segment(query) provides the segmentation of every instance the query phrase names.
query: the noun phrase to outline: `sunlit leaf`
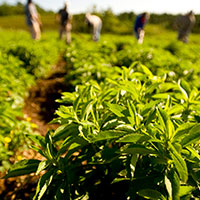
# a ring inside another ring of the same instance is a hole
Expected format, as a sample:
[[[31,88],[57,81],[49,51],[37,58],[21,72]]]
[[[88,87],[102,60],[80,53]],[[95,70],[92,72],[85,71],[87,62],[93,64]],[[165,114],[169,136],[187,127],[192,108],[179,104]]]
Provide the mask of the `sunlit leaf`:
[[[150,189],[142,189],[144,190],[140,190],[138,193],[138,195],[146,199],[157,200],[167,200],[163,195],[163,194],[156,190]]]

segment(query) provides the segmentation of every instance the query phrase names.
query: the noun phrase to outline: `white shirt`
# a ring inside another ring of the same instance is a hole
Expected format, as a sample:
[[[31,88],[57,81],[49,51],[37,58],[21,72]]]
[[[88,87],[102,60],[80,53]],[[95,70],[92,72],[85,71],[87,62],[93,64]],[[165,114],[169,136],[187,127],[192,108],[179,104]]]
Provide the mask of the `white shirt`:
[[[102,20],[97,16],[96,15],[86,14],[86,18],[90,24],[94,26],[95,27],[97,27],[102,24]]]

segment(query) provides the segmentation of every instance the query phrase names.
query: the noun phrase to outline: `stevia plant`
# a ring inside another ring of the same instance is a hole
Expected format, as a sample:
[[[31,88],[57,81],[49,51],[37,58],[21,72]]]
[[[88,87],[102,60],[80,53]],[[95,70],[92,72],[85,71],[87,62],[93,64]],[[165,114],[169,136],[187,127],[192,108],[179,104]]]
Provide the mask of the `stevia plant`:
[[[92,81],[84,85],[77,86],[76,91],[72,93],[64,93],[61,101],[70,106],[61,106],[57,112],[58,118],[54,120],[62,125],[55,132],[51,131],[45,137],[28,135],[36,144],[31,147],[44,156],[45,160],[24,160],[18,163],[11,168],[5,178],[36,172],[38,175],[42,170],[44,173],[39,180],[36,193],[33,199],[43,199],[47,198],[60,199],[90,199],[108,197],[106,198],[136,199],[197,199],[199,195],[199,125],[192,111],[185,118],[184,111],[194,105],[198,107],[198,93],[194,94],[187,86],[183,80],[174,83],[167,82],[166,76],[160,77],[154,76],[146,66],[135,63],[129,69],[123,68],[121,76],[99,83]],[[166,92],[170,88],[171,93],[166,96]]]
[[[24,100],[28,94],[28,89],[35,83],[35,79],[42,76],[46,76],[49,71],[51,66],[55,63],[58,58],[59,49],[64,44],[51,37],[51,33],[47,34],[47,38],[39,42],[32,41],[29,37],[28,33],[21,31],[12,32],[12,31],[1,30],[0,35],[1,39],[0,44],[0,116],[0,172],[3,172],[13,164],[13,160],[19,160],[23,158],[22,152],[27,146],[25,136],[25,134],[33,132],[33,128],[37,126],[29,121],[27,117],[21,112],[24,105]],[[56,46],[53,48],[49,47]]]

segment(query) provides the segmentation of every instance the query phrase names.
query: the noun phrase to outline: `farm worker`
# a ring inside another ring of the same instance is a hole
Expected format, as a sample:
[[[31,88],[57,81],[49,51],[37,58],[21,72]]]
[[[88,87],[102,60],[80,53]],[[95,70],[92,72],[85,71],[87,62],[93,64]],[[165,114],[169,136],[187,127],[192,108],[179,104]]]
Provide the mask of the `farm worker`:
[[[26,22],[29,27],[31,34],[32,38],[35,40],[39,40],[41,36],[41,32],[40,28],[42,24],[41,21],[40,16],[37,11],[36,7],[34,3],[32,3],[32,0],[28,0],[28,1],[25,7]]]
[[[175,23],[175,27],[178,31],[178,40],[182,41],[182,42],[186,43],[188,42],[188,38],[191,31],[196,21],[196,19],[194,14],[191,10],[190,12],[184,15],[178,16],[176,19]]]
[[[145,31],[144,32],[144,27],[146,24],[150,16],[148,13],[145,12],[141,14],[136,17],[136,19],[134,27],[134,31],[139,44],[142,44],[144,39]]]
[[[95,15],[90,15],[92,14],[88,13],[85,15],[86,23],[87,23],[89,27],[90,25],[93,29],[93,39],[94,41],[98,41],[100,39],[100,35],[102,27],[102,20],[100,19],[101,18]]]
[[[71,42],[71,34],[72,24],[71,26],[72,20],[72,14],[71,16],[68,10],[69,6],[69,2],[67,1],[66,0],[64,7],[64,8],[59,10],[58,15],[60,23],[59,36],[60,39],[62,39],[64,32],[66,35],[66,40],[67,44],[70,44]]]

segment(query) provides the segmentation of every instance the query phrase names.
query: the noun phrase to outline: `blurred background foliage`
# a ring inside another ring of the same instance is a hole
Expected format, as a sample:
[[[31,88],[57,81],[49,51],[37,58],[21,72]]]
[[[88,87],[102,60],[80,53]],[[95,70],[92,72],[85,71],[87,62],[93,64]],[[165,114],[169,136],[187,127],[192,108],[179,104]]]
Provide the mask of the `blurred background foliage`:
[[[134,21],[135,21],[136,13],[132,12],[126,12],[118,14],[114,14],[111,8],[103,11],[98,11],[94,5],[92,12],[98,15],[102,18],[103,22],[103,27],[102,32],[106,33],[127,34],[132,34]],[[25,23],[24,14],[24,5],[18,2],[16,5],[11,5],[4,3],[0,5],[0,26],[1,28],[24,29],[28,29]],[[38,11],[41,15],[44,30],[54,30],[58,28],[58,23],[56,20],[56,13],[52,11],[45,10],[37,5]],[[170,30],[173,30],[173,24],[175,19],[177,15],[168,14],[164,13],[165,14],[152,14],[150,19],[149,24],[154,24],[159,25]],[[73,15],[73,32],[80,32],[85,33],[89,31],[85,23],[84,24],[85,18],[85,14],[83,13]],[[196,23],[193,29],[193,33],[200,33],[200,15],[196,15]]]

